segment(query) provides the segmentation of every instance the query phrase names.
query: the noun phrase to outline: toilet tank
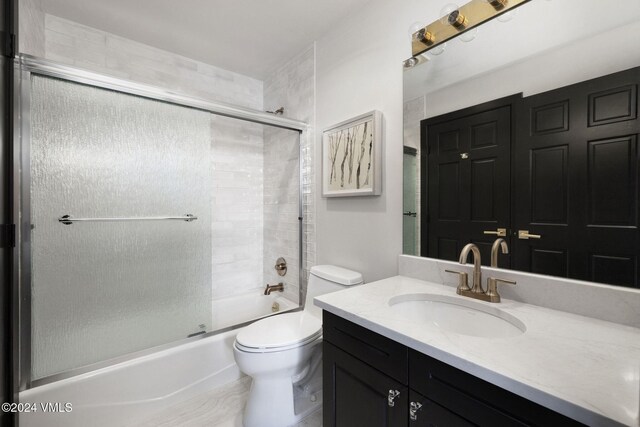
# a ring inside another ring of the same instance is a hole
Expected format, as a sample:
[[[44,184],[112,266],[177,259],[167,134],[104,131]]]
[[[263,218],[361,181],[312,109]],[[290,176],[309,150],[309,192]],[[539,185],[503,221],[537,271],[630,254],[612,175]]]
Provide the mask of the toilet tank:
[[[363,284],[362,274],[357,272],[340,267],[331,265],[319,265],[311,268],[307,288],[304,310],[320,318],[321,318],[321,309],[313,304],[313,298],[317,296],[341,290],[346,289],[350,286]]]

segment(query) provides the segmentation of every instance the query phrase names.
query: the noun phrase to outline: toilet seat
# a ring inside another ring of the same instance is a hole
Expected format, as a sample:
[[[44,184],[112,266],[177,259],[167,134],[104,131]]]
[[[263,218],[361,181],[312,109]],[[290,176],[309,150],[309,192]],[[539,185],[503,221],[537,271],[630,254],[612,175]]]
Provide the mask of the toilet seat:
[[[237,334],[235,345],[241,351],[261,353],[281,351],[302,346],[320,338],[322,334],[322,321],[309,313],[302,311],[293,313],[287,313],[262,319],[244,328]]]

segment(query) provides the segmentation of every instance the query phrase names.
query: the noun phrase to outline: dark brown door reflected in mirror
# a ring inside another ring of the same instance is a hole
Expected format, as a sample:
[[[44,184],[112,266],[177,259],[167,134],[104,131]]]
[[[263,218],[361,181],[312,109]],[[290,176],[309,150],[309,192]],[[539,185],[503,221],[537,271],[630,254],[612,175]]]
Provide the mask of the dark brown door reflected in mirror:
[[[421,121],[421,171],[422,211],[427,213],[421,219],[422,255],[456,261],[463,245],[472,241],[480,248],[484,265],[488,264],[491,243],[504,228],[511,251],[510,256],[501,255],[498,265],[525,271],[640,288],[638,261],[640,244],[638,200],[640,196],[638,138],[640,123],[637,117],[638,91],[640,67],[523,98],[515,95]]]
[[[514,229],[527,231],[535,238],[515,237],[515,250],[515,269],[632,287],[639,287],[638,255],[640,251],[639,216],[638,136],[640,125],[637,115],[637,94],[640,81],[640,67],[525,98],[519,105],[514,155],[515,210]]]
[[[471,242],[476,244],[481,252],[483,264],[489,265],[491,245],[497,237],[502,237],[509,241],[507,234],[511,220],[510,203],[511,182],[510,166],[512,103],[519,99],[519,95],[494,101],[422,121],[422,153],[428,153],[427,167],[421,169],[428,171],[427,188],[427,202],[428,222],[422,229],[424,233],[423,242],[428,242],[427,253],[423,255],[454,261],[458,260],[460,251],[465,244]],[[509,255],[500,255],[499,266],[510,267]]]

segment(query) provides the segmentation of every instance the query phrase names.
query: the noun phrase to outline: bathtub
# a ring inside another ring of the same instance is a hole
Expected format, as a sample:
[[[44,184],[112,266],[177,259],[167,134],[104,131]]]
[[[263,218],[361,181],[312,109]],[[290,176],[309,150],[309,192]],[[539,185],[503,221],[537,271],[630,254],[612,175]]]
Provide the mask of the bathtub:
[[[272,308],[275,302],[278,308],[276,312],[282,312],[291,310],[297,308],[297,304],[286,298],[280,292],[275,292],[269,295],[263,295],[263,289],[258,289],[247,293],[230,297],[212,300],[213,330],[220,330],[228,327],[264,317],[273,314]]]
[[[20,413],[20,427],[98,427],[133,426],[171,405],[237,380],[243,376],[235,363],[232,348],[238,329],[190,341],[185,344],[84,374],[40,386],[21,392],[18,399],[22,403],[36,403],[38,412]],[[278,295],[265,296],[254,293],[214,301],[214,328],[220,329],[272,314],[272,305],[276,301],[283,312],[298,307],[295,303]],[[40,405],[47,403],[58,404],[59,413],[43,412]],[[65,413],[65,403],[70,403],[72,410]]]

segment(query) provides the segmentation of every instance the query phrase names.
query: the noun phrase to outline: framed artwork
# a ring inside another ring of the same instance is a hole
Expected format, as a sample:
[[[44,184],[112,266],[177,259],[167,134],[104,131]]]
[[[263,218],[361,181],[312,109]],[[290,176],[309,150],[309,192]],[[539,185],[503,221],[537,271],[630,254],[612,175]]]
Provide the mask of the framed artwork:
[[[369,196],[381,195],[382,150],[382,114],[378,111],[372,111],[336,125],[324,130],[322,140],[322,197]]]

